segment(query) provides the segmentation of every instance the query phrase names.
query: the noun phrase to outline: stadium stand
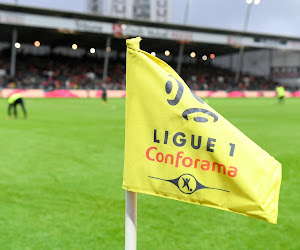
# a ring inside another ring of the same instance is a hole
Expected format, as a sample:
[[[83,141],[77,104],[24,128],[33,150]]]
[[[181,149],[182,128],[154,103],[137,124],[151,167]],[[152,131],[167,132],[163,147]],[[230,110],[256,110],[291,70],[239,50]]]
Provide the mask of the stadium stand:
[[[103,62],[96,58],[92,58],[85,56],[77,58],[60,55],[52,55],[42,56],[18,54],[18,60],[16,74],[17,75],[13,78],[8,75],[10,66],[9,59],[3,52],[0,57],[0,84],[2,88],[19,88],[52,90],[57,89],[97,89],[101,88],[103,72]],[[273,90],[277,83],[262,77],[257,77],[249,75],[241,75],[239,83],[234,83],[234,72],[216,67],[209,63],[196,63],[194,64],[184,64],[181,73],[182,77],[192,90],[226,90],[230,91],[235,90]],[[115,61],[111,59],[106,80],[107,88],[111,90],[125,90],[125,60],[118,57]],[[170,63],[175,69],[175,62]]]
[[[285,37],[284,44],[281,37],[233,31],[184,26],[164,23],[155,23],[125,19],[120,19],[75,13],[0,4],[1,26],[0,40],[4,45],[0,45],[0,88],[9,88],[43,89],[47,91],[58,89],[101,89],[101,85],[105,82],[108,90],[125,90],[125,38],[141,35],[146,38],[143,42],[143,50],[148,51],[155,51],[157,55],[176,69],[178,58],[179,45],[185,43],[185,53],[180,75],[193,90],[225,90],[229,92],[237,90],[273,90],[277,83],[269,74],[262,76],[247,73],[245,69],[241,71],[238,79],[236,74],[237,56],[231,63],[233,67],[229,69],[212,63],[211,58],[205,61],[200,58],[190,58],[189,53],[193,51],[201,51],[202,55],[208,55],[213,52],[218,56],[238,54],[239,48],[244,45],[245,51],[252,51],[256,49],[275,50],[285,49],[292,51],[300,50],[300,39]],[[107,77],[106,77],[105,59],[107,47],[107,41],[111,38]],[[14,38],[14,30],[18,41],[22,42],[22,48],[16,49],[12,46]],[[35,39],[42,41],[46,48],[39,50],[33,46]],[[98,45],[95,56],[91,55],[87,50]],[[72,42],[78,42],[80,48],[75,51],[71,49]],[[173,54],[169,57],[163,56],[166,49],[170,49]],[[272,61],[266,61],[267,71],[272,68]],[[12,51],[16,51],[16,64],[10,64],[14,59]],[[286,88],[293,91],[297,89],[296,85],[290,85]],[[40,25],[48,21],[47,25]]]

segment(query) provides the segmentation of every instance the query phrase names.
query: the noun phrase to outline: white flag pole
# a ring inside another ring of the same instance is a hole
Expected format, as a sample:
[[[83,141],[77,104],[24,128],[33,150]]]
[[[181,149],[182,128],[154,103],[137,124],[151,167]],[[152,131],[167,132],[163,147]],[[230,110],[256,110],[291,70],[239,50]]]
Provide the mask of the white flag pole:
[[[137,242],[137,193],[135,192],[131,192],[126,190],[126,195],[125,216],[125,250],[136,250]]]

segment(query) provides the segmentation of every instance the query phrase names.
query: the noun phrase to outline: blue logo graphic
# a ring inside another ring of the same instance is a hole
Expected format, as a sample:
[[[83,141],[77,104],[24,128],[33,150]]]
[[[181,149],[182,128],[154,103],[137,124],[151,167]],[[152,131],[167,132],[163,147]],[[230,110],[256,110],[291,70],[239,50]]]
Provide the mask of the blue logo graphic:
[[[182,174],[181,176],[175,179],[168,180],[150,176],[148,177],[151,178],[164,181],[169,182],[173,184],[183,193],[187,194],[191,194],[198,190],[203,189],[212,189],[226,192],[230,192],[229,191],[221,189],[209,187],[202,185],[193,175],[189,174]]]

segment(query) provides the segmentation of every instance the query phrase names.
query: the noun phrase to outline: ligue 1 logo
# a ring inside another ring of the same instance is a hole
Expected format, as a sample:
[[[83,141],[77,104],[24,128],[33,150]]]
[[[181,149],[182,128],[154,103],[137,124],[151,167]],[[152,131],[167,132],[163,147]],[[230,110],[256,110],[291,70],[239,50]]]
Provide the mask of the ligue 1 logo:
[[[169,179],[171,180],[158,178],[157,177],[149,176],[149,178],[151,178],[163,181],[169,182],[175,185],[182,193],[187,194],[192,194],[198,190],[205,189],[212,189],[226,192],[230,192],[229,191],[221,189],[209,187],[202,185],[193,175],[189,174],[182,174],[182,175],[175,179]]]
[[[189,108],[184,111],[183,111],[182,115],[184,119],[188,120],[188,115],[196,113],[203,113],[213,118],[213,122],[219,121],[218,120],[218,116],[212,112],[206,109],[200,108]],[[174,99],[166,99],[169,104],[169,105],[174,106],[178,104],[182,97],[184,91],[184,87],[183,84],[171,75],[168,76],[172,78],[172,80],[175,80],[178,85],[178,89]],[[165,90],[167,94],[171,93],[173,89],[173,84],[171,80],[168,80],[165,85]],[[206,118],[201,116],[195,116],[193,119],[195,122],[204,123],[210,121]],[[202,104],[204,104],[204,101],[196,95],[190,90],[190,92],[195,99]]]

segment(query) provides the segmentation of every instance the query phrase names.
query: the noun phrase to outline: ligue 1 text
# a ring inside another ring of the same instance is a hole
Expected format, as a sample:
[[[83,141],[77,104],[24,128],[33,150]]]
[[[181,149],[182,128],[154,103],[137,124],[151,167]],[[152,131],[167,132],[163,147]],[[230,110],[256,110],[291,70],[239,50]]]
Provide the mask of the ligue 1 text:
[[[169,139],[169,131],[164,131],[164,135],[162,137],[162,132],[159,137],[157,129],[154,129],[153,140],[154,143],[161,143],[166,144],[170,143],[169,141],[178,147],[182,147],[186,145],[187,141],[187,138],[184,132],[176,132],[171,139],[170,137]],[[202,141],[202,136],[196,136],[192,134],[189,142],[190,146],[194,149],[200,149],[203,139]],[[206,145],[206,151],[210,152],[214,152],[214,150],[215,144],[217,140],[215,138],[207,137],[206,143],[203,145]],[[229,156],[233,157],[235,148],[235,144],[231,143],[229,143]]]

